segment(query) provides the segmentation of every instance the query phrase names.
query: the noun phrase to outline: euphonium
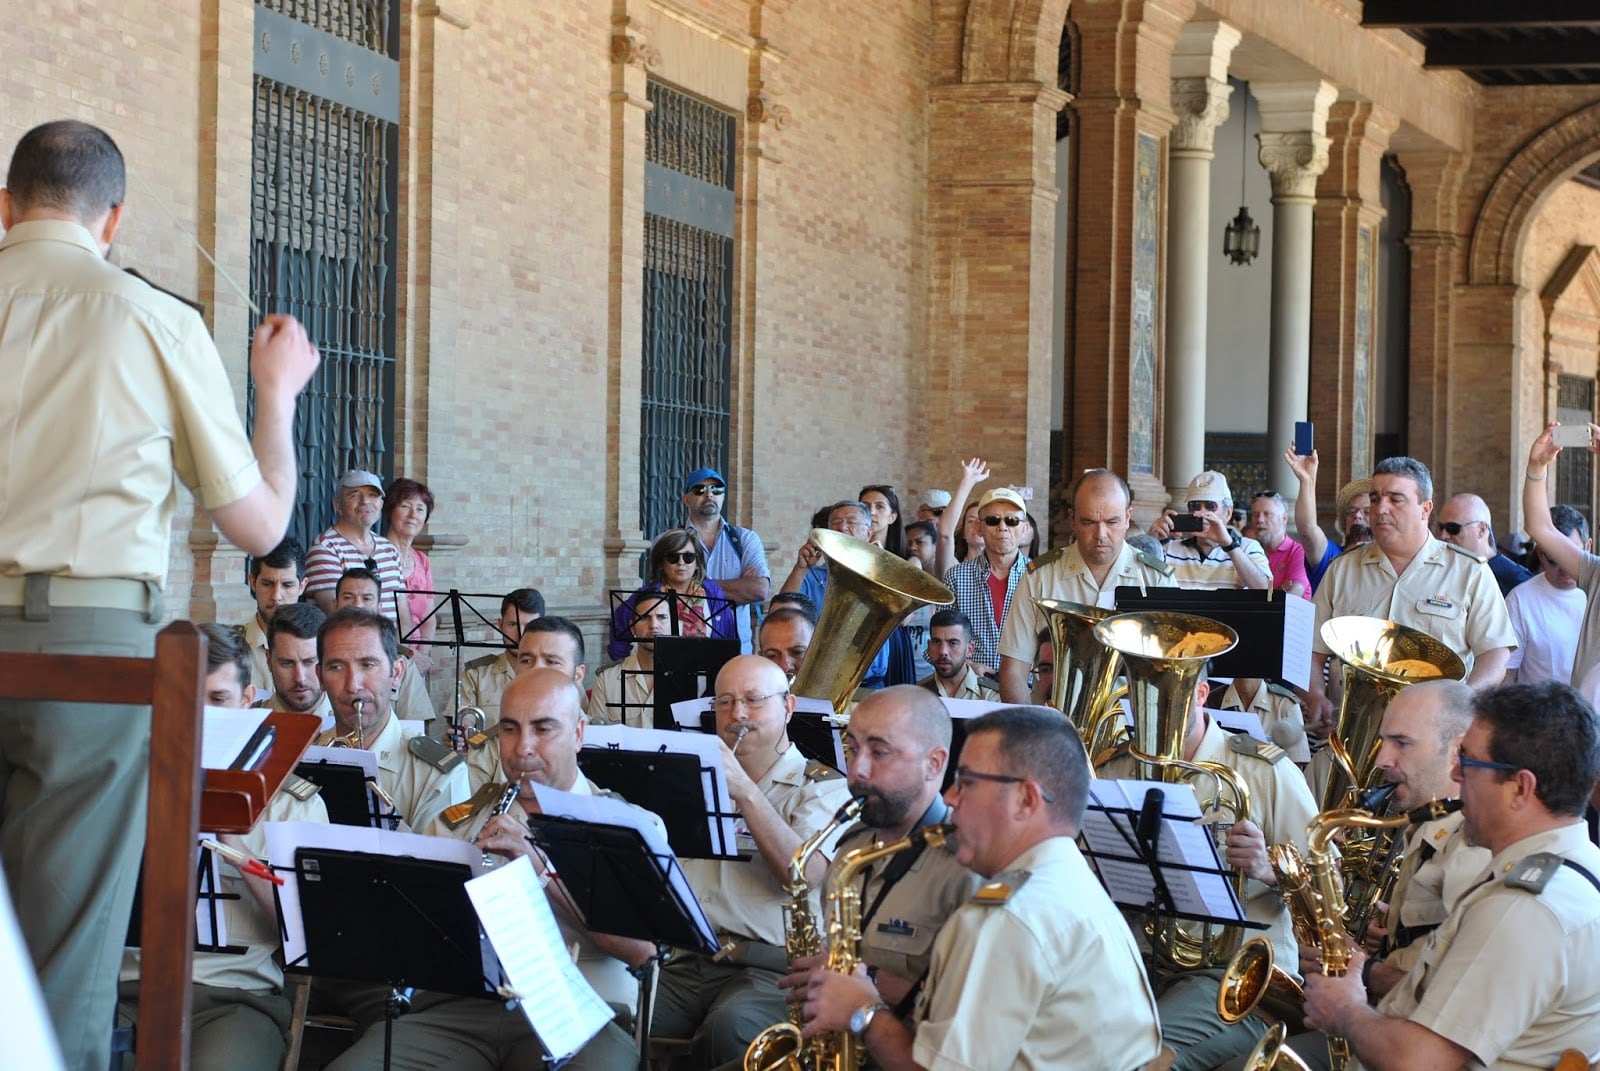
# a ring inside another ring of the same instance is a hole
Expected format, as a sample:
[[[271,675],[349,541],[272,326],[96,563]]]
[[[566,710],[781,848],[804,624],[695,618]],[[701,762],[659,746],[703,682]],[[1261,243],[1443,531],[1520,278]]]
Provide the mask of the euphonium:
[[[1102,621],[1115,615],[1115,611],[1056,599],[1034,599],[1034,603],[1044,615],[1050,633],[1055,662],[1049,705],[1062,712],[1081,734],[1091,759],[1118,743],[1124,729],[1116,680],[1120,667],[1120,654],[1097,640],[1093,629]]]
[[[790,688],[795,695],[829,700],[837,713],[845,711],[877,651],[903,619],[923,605],[948,606],[954,603],[954,594],[938,579],[881,548],[832,530],[813,529],[809,539],[819,547],[827,563],[828,583],[814,634],[815,638]]]
[[[1159,779],[1170,783],[1191,782],[1201,775],[1210,775],[1215,789],[1200,805],[1229,812],[1235,824],[1250,819],[1249,789],[1232,769],[1217,763],[1188,761],[1183,757],[1196,689],[1209,659],[1233,648],[1238,635],[1228,626],[1209,619],[1181,613],[1152,612],[1114,616],[1095,626],[1096,640],[1121,654],[1134,718],[1134,737],[1129,750],[1135,760],[1158,771]],[[1224,964],[1239,947],[1243,928],[1231,925],[1217,932],[1207,923],[1196,937],[1173,920],[1155,915],[1145,923],[1155,956],[1180,970]],[[1234,886],[1242,902],[1244,875],[1235,873]]]
[[[785,906],[785,940],[787,960],[791,968],[800,959],[818,955],[822,951],[821,936],[810,902],[811,884],[805,874],[810,858],[837,829],[856,820],[865,802],[858,797],[848,801],[825,826],[801,844],[790,860],[789,879],[785,886],[789,899]],[[748,1046],[743,1062],[744,1071],[816,1071],[807,1045],[800,1037],[802,1023],[800,1005],[790,1004],[790,1019],[765,1028]]]

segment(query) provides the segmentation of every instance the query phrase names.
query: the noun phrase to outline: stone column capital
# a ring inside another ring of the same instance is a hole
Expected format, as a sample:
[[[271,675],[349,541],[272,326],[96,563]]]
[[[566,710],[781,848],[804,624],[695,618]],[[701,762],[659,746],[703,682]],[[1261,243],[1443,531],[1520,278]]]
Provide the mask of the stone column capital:
[[[1177,120],[1171,134],[1171,151],[1209,155],[1213,152],[1216,129],[1228,118],[1232,88],[1226,81],[1208,77],[1186,77],[1172,79],[1172,106]]]
[[[1299,202],[1314,203],[1317,179],[1328,167],[1331,138],[1308,130],[1283,133],[1265,132],[1259,133],[1259,161],[1269,174],[1273,204]]]

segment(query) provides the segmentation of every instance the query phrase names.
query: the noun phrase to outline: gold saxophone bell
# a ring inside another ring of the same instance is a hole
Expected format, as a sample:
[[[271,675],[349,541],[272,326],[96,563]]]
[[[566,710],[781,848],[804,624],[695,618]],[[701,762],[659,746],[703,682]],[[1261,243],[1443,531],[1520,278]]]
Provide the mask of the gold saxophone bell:
[[[1035,598],[1034,603],[1044,615],[1050,632],[1054,659],[1054,668],[1049,705],[1062,712],[1080,733],[1091,759],[1117,744],[1126,733],[1119,700],[1126,690],[1115,685],[1121,663],[1119,653],[1096,639],[1094,626],[1115,615],[1115,611],[1062,600]]]
[[[844,713],[876,653],[901,621],[923,605],[948,606],[954,603],[954,594],[938,579],[881,548],[832,530],[813,529],[810,536],[826,560],[828,583],[811,645],[790,689],[795,695],[829,700],[837,713]]]
[[[1243,1066],[1243,1071],[1310,1071],[1309,1065],[1292,1050],[1287,1047],[1287,1030],[1283,1023],[1274,1024],[1250,1052]]]
[[[1276,964],[1274,951],[1270,939],[1258,935],[1246,941],[1225,968],[1217,1000],[1217,1016],[1225,1023],[1231,1025],[1242,1021],[1259,1007],[1281,1022],[1299,1023],[1303,1020],[1304,990],[1298,981]]]

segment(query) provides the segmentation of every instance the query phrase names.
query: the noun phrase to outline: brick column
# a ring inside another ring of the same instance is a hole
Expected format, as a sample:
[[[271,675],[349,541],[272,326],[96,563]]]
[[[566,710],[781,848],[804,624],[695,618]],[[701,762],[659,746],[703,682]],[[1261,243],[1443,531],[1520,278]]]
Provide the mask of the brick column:
[[[1529,444],[1521,440],[1517,399],[1521,389],[1514,377],[1521,366],[1521,336],[1525,288],[1512,283],[1455,286],[1451,310],[1455,322],[1446,389],[1441,399],[1444,424],[1453,430],[1432,458],[1420,458],[1431,467],[1437,496],[1467,489],[1482,495],[1496,518],[1520,517],[1520,475]]]
[[[1260,159],[1271,180],[1273,210],[1273,254],[1270,329],[1267,464],[1275,488],[1296,488],[1295,478],[1282,459],[1282,448],[1293,439],[1293,423],[1306,418],[1309,383],[1313,216],[1318,176],[1328,167],[1329,140],[1325,135],[1327,112],[1338,91],[1326,82],[1255,84],[1251,89],[1261,108]]]
[[[1381,204],[1381,162],[1399,118],[1368,102],[1338,102],[1331,107],[1326,127],[1330,136],[1330,165],[1317,182],[1313,224],[1315,256],[1312,276],[1310,418],[1315,422],[1320,468],[1319,481],[1327,485],[1327,502],[1347,480],[1370,473],[1372,463],[1372,382],[1377,230],[1384,214]],[[1269,446],[1280,453],[1285,443],[1273,441]]]
[[[1185,26],[1173,58],[1172,105],[1177,117],[1169,145],[1168,274],[1166,350],[1164,471],[1167,489],[1175,501],[1183,495],[1188,479],[1204,469],[1207,303],[1210,256],[1210,183],[1215,131],[1228,117],[1231,89],[1226,80],[1227,61],[1242,34],[1228,24],[1195,22]]]

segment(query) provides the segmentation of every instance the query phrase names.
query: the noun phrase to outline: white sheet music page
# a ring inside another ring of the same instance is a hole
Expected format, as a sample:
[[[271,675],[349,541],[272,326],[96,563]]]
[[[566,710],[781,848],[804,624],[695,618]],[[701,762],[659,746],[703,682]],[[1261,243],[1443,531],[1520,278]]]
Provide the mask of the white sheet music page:
[[[272,711],[262,709],[221,708],[207,705],[203,712],[201,747],[201,766],[205,769],[229,769],[239,757],[246,745]]]
[[[31,957],[17,922],[6,882],[0,879],[0,1007],[4,1008],[4,1041],[6,1066],[29,1069],[33,1071],[61,1071],[63,1064],[53,1026],[44,1003]]]
[[[197,883],[196,910],[196,938],[197,944],[219,948],[228,945],[227,924],[225,910],[225,901],[220,898],[226,894],[222,882],[221,861],[218,854],[197,846],[197,870],[200,863],[205,863],[208,875]],[[202,835],[197,843],[217,839],[212,835]],[[214,905],[216,927],[212,926]]]
[[[613,1012],[581,974],[564,944],[560,929],[527,856],[518,858],[468,882],[466,887],[482,925],[498,957],[510,987],[520,995],[520,1008],[551,1055],[558,1059],[574,1054],[612,1020]]]
[[[361,768],[369,779],[379,780],[378,755],[372,750],[343,747],[309,746],[305,751],[299,761],[304,764],[326,762],[338,765],[349,765]]]
[[[720,737],[713,734],[637,728],[623,725],[598,726],[590,725],[585,730],[583,747],[612,748],[634,751],[695,755],[699,760],[702,770],[703,804],[707,811],[712,845],[734,844],[736,840],[735,819],[731,816],[718,819],[716,811],[732,811],[733,807],[722,759]]]
[[[1223,865],[1209,826],[1196,824],[1201,815],[1198,800],[1189,784],[1131,780],[1091,782],[1091,805],[1085,816],[1084,835],[1112,900],[1121,906],[1138,907],[1154,900],[1155,880],[1146,862],[1135,860],[1130,840],[1137,844],[1134,824],[1150,789],[1162,791],[1163,799],[1156,855],[1162,866],[1162,876],[1178,913],[1242,920],[1243,914],[1226,876],[1218,872]]]
[[[1252,712],[1236,710],[1224,710],[1206,707],[1205,711],[1220,727],[1231,733],[1244,733],[1264,743],[1274,743],[1265,729],[1259,716]]]

